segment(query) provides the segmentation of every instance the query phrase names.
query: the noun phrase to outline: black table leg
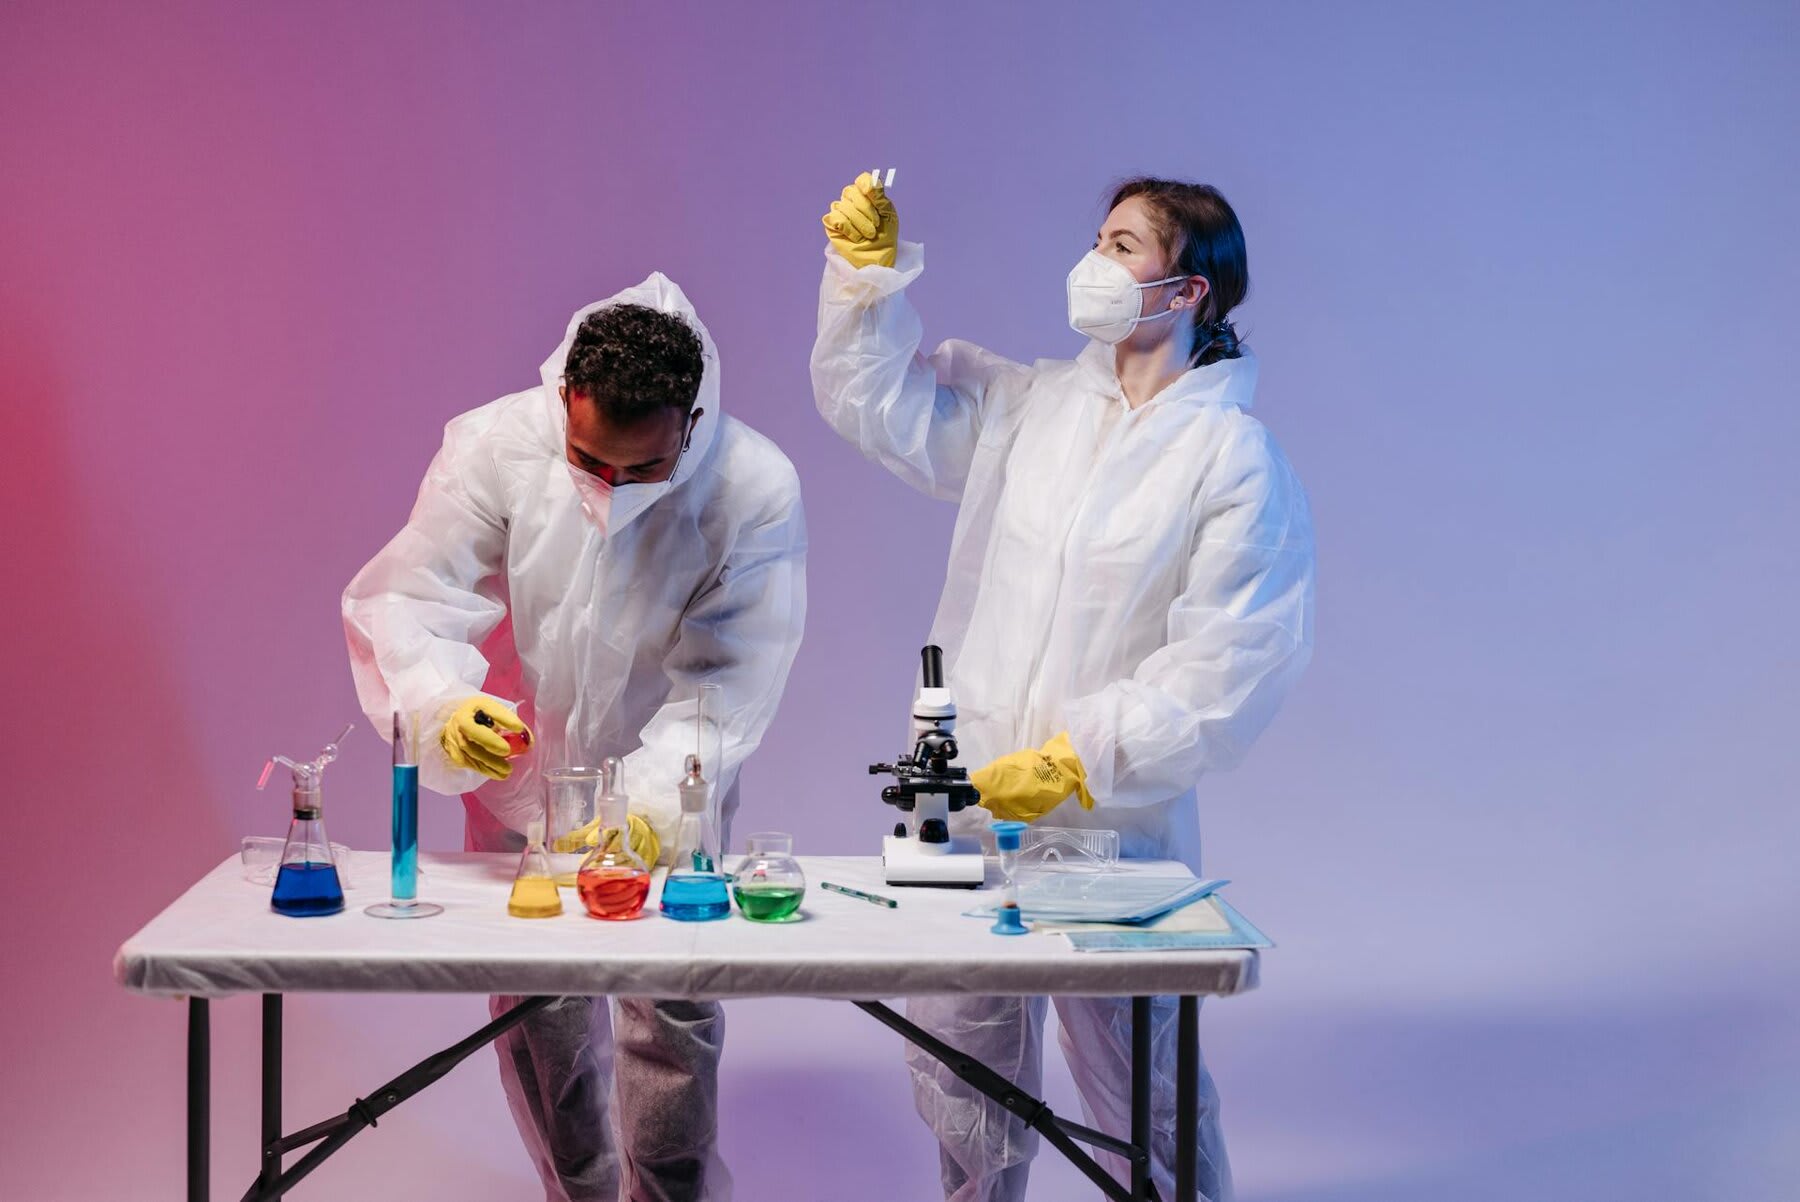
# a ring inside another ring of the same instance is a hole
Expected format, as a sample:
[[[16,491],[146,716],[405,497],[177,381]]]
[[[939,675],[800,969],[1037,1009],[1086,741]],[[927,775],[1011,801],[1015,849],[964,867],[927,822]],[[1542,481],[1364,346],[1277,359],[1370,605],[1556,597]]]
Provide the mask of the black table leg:
[[[386,1112],[441,1078],[479,1048],[491,1042],[555,1000],[550,996],[529,997],[467,1038],[408,1069],[368,1097],[356,1099],[345,1113],[286,1136],[279,1132],[280,998],[276,995],[264,995],[264,1046],[263,1115],[265,1132],[271,1132],[259,1174],[244,1196],[244,1202],[265,1202],[283,1196],[364,1128],[372,1128]],[[291,1168],[282,1168],[283,1154],[313,1145]]]
[[[1131,1143],[1143,1153],[1132,1160],[1132,1198],[1147,1199],[1151,1197],[1151,1162],[1153,1155],[1151,1122],[1152,1066],[1152,1022],[1151,999],[1147,997],[1133,997],[1132,1002]]]
[[[208,1202],[210,1187],[210,1016],[208,999],[190,996],[188,1009],[187,1082],[187,1197],[190,1202]]]
[[[1178,1036],[1175,1195],[1176,1202],[1195,1202],[1197,1195],[1198,1088],[1199,1064],[1198,1019],[1199,1003],[1195,996],[1181,996],[1178,1003]]]
[[[1016,1088],[1012,1082],[990,1068],[954,1048],[878,1001],[855,1001],[858,1007],[934,1058],[964,1082],[1038,1132],[1112,1202],[1133,1202],[1136,1198],[1077,1143],[1085,1143],[1130,1160],[1134,1165],[1147,1162],[1147,1151],[1114,1136],[1058,1117],[1046,1103]],[[1154,1191],[1142,1197],[1155,1198]]]
[[[263,994],[262,1003],[262,1098],[261,1145],[262,1164],[260,1184],[271,1189],[278,1181],[282,1170],[283,1158],[280,1142],[282,1135],[282,1117],[283,1015],[281,994]]]

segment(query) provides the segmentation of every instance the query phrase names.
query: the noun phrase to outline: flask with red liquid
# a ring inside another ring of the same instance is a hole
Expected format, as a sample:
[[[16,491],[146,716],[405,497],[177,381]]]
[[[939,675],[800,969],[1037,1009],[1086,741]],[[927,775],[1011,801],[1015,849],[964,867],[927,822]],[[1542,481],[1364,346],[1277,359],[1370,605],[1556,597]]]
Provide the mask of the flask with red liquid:
[[[596,805],[598,825],[595,845],[582,862],[576,876],[577,891],[590,916],[613,921],[635,919],[642,914],[650,887],[651,869],[631,848],[628,820],[629,799],[624,788],[622,763],[615,757],[607,757],[602,764],[601,792]]]

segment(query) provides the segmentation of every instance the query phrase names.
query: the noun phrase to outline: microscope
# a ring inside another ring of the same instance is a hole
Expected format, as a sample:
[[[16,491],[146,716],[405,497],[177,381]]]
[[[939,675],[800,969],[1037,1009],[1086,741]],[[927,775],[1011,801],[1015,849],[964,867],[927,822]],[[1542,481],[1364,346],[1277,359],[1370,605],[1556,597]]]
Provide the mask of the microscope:
[[[950,836],[948,815],[979,802],[979,793],[969,781],[967,770],[950,764],[959,755],[954,735],[956,707],[944,682],[941,648],[930,644],[922,649],[922,682],[912,710],[913,753],[894,762],[870,765],[871,775],[892,775],[897,782],[882,789],[882,799],[907,815],[883,841],[884,876],[887,884],[975,888],[982,886],[986,869],[978,840]]]

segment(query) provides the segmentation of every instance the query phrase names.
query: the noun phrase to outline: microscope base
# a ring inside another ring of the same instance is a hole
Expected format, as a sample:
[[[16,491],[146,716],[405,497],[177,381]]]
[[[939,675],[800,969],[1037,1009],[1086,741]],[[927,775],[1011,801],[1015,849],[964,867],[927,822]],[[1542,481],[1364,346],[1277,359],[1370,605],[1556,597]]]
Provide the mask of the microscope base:
[[[885,882],[890,885],[929,886],[975,889],[982,886],[985,879],[985,864],[978,840],[954,837],[947,852],[921,853],[917,839],[888,835],[883,838],[883,868]]]

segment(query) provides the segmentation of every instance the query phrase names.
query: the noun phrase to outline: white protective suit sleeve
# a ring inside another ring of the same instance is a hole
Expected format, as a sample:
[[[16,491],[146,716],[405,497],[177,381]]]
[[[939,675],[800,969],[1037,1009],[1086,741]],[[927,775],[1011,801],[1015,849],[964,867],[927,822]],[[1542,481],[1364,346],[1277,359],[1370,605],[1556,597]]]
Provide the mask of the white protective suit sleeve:
[[[919,353],[923,323],[903,291],[924,269],[923,247],[919,243],[901,242],[895,267],[855,267],[830,247],[821,286],[817,336],[810,364],[818,411],[840,435],[916,489],[937,499],[960,501],[984,424],[994,418],[994,400],[1003,390],[992,387],[1003,377],[1026,375],[1028,368],[965,342],[945,341],[929,359]]]
[[[1065,704],[1063,716],[1095,797],[1104,804],[1123,806],[1155,804],[1193,788],[1205,771],[1232,767],[1266,726],[1310,658],[1313,641],[1314,547],[1308,507],[1299,482],[1262,427],[1247,424],[1210,473],[1198,509],[1199,521],[1181,592],[1168,610],[1168,643],[1144,659],[1131,676]]]
[[[673,855],[679,817],[678,770],[686,754],[695,750],[697,701],[700,684],[721,685],[721,766],[702,766],[720,798],[734,785],[739,768],[756,749],[773,718],[801,640],[805,609],[805,531],[796,477],[790,505],[743,529],[715,580],[692,601],[683,615],[675,642],[662,661],[671,685],[670,696],[641,731],[641,746],[624,758],[625,778],[633,812],[652,824],[663,846],[665,862]]]
[[[481,773],[453,766],[441,748],[440,736],[451,709],[464,698],[481,694],[489,666],[478,645],[504,620],[507,611],[498,591],[507,533],[494,503],[499,495],[491,458],[481,444],[495,409],[491,406],[455,418],[446,428],[443,445],[430,464],[406,526],[353,578],[343,597],[342,612],[360,706],[384,740],[390,734],[392,713],[417,714],[421,723],[419,756],[421,783],[448,796],[473,790],[486,779]]]

